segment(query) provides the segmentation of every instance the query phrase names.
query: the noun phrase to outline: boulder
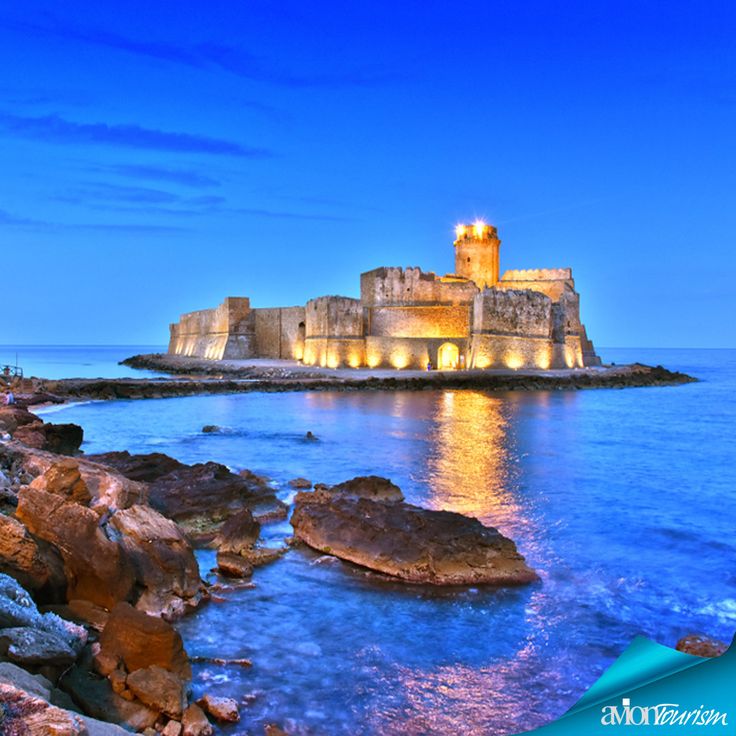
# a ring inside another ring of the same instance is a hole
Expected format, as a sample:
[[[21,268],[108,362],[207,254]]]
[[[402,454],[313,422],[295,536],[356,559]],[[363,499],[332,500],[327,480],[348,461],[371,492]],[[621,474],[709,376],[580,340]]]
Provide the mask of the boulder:
[[[14,580],[8,576],[0,574],[0,655],[11,661],[22,665],[38,667],[43,666],[68,666],[76,660],[87,640],[87,631],[82,627],[64,620],[52,613],[41,614],[28,593]]]
[[[172,718],[177,719],[181,718],[186,705],[186,690],[184,682],[175,674],[157,665],[153,665],[133,671],[128,675],[125,683],[135,696],[146,705]]]
[[[676,647],[678,651],[684,652],[695,656],[712,658],[720,656],[726,652],[728,648],[728,644],[703,634],[689,634],[678,641]]]
[[[204,433],[217,433],[221,431],[221,428],[217,425],[204,425],[201,431]]]
[[[165,620],[147,614],[134,608],[126,603],[119,603],[111,610],[109,619],[100,637],[101,653],[107,656],[117,657],[122,660],[128,672],[155,665],[174,673],[184,680],[191,679],[191,668],[179,633]]]
[[[19,426],[12,435],[15,440],[23,443],[32,448],[48,451],[64,455],[72,455],[78,452],[83,440],[83,429],[77,424],[55,424],[40,422]]]
[[[239,711],[237,703],[234,699],[221,697],[217,697],[207,694],[196,702],[202,709],[216,720],[221,722],[230,723],[238,722],[240,718]]]
[[[253,572],[253,565],[243,557],[238,554],[218,552],[216,558],[218,572],[226,577],[241,578],[250,577]]]
[[[52,544],[59,549],[64,563],[68,586],[67,593],[69,599],[79,598],[91,601],[108,609],[118,601],[132,598],[135,579],[133,567],[120,545],[106,536],[98,515],[94,510],[68,500],[65,496],[40,490],[32,485],[21,489],[18,498],[18,508],[16,514],[32,534]]]
[[[405,499],[401,489],[388,479],[378,476],[359,476],[333,486],[330,489],[331,493],[350,498],[368,498],[376,501],[393,502],[400,502]]]
[[[34,593],[36,600],[43,602],[52,602],[64,600],[66,588],[66,580],[62,558],[56,548],[44,541],[33,536],[20,521],[10,516],[0,515],[0,573],[4,573],[14,578],[25,588]]]
[[[52,465],[43,475],[32,483],[33,487],[63,496],[69,500],[84,505],[88,505],[92,499],[92,497],[82,476],[78,462],[71,458],[65,458]]]
[[[317,550],[411,583],[425,583],[438,585],[475,584],[513,585],[527,583],[537,579],[536,573],[528,567],[512,541],[493,528],[484,526],[479,520],[453,512],[429,510],[398,501],[381,502],[365,498],[346,497],[332,492],[298,493],[291,521],[297,538]]]
[[[161,732],[162,736],[180,736],[182,732],[182,726],[181,722],[174,720],[170,720],[164,727]]]
[[[251,548],[257,540],[260,532],[260,524],[254,520],[252,513],[249,509],[243,509],[224,523],[214,541],[214,545],[220,553],[229,553],[238,554]]]
[[[185,709],[182,719],[182,736],[212,736],[214,731],[203,710],[197,704],[191,704]]]
[[[10,684],[0,684],[0,731],[6,736],[36,736],[47,735],[60,736],[88,736],[87,727],[80,716],[52,705],[45,700]]]
[[[164,515],[177,521],[191,538],[203,543],[210,542],[224,522],[245,508],[253,508],[265,502],[275,505],[282,505],[275,497],[273,489],[263,482],[232,473],[227,467],[213,462],[208,462],[178,469],[153,481],[149,487],[150,504]]]
[[[108,680],[80,667],[71,667],[61,678],[60,685],[88,715],[98,719],[105,720],[134,731],[141,731],[154,725],[159,717],[159,713],[138,701],[129,701],[114,692]]]
[[[289,486],[294,489],[310,489],[312,486],[312,482],[305,478],[297,477],[298,478],[291,479],[288,483]]]
[[[39,674],[33,675],[26,670],[11,663],[7,662],[0,662],[0,684],[6,684],[14,686],[30,694],[43,699],[49,701],[53,687],[52,683],[45,677]]]
[[[188,467],[175,459],[162,453],[132,454],[126,450],[107,453],[88,455],[87,459],[110,467],[131,480],[149,483],[175,470]]]
[[[190,544],[176,524],[148,506],[135,505],[113,514],[109,524],[119,535],[119,544],[132,564],[138,586],[143,589],[135,607],[154,615],[161,615],[170,620],[181,616],[187,608],[196,607],[203,599],[204,589],[200,577],[198,564]]]
[[[4,432],[13,435],[17,428],[42,421],[39,417],[31,413],[25,408],[18,405],[12,405],[10,406],[0,406],[0,432]]]

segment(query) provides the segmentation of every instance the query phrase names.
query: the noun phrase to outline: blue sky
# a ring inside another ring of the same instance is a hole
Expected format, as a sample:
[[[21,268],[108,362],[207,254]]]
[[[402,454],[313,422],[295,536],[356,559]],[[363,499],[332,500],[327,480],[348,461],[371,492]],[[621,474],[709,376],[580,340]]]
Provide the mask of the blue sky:
[[[735,229],[736,10],[731,2],[290,2],[29,2],[0,6],[0,251],[4,255],[0,344],[158,344],[167,340],[167,324],[182,312],[215,305],[228,295],[249,295],[256,306],[291,305],[321,294],[358,295],[359,272],[383,265],[416,265],[441,273],[452,271],[452,226],[482,216],[499,227],[503,268],[572,266],[582,298],[583,317],[596,344],[611,346],[736,346],[733,233]]]

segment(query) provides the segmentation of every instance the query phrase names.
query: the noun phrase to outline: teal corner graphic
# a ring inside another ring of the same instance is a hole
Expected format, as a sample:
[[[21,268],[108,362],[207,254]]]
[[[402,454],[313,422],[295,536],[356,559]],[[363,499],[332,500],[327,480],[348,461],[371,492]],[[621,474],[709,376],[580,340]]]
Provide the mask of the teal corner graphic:
[[[702,658],[674,650],[638,636],[603,675],[566,714],[554,722],[531,732],[540,736],[608,736],[619,734],[657,734],[661,736],[701,734],[736,734],[736,647],[733,643],[721,657]]]

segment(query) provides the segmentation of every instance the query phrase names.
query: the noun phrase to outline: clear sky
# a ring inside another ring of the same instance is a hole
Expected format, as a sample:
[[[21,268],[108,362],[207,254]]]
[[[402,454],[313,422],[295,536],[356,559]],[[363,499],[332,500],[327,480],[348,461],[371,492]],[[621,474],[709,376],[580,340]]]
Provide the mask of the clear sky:
[[[167,341],[167,324],[182,312],[213,306],[229,295],[249,295],[255,306],[292,305],[322,294],[358,295],[360,272],[382,265],[416,265],[441,273],[453,271],[453,225],[482,216],[499,227],[503,268],[573,266],[589,336],[601,346],[736,346],[734,231],[736,227],[736,5],[732,2],[590,1],[508,2],[345,2],[273,0],[185,2],[35,2],[0,5],[0,294],[0,344],[157,344]]]

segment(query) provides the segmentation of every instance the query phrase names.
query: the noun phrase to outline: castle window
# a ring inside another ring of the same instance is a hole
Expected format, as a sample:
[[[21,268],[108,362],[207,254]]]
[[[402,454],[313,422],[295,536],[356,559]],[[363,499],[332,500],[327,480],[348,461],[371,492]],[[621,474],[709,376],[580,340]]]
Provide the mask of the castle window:
[[[470,263],[470,259],[471,260],[468,256],[467,261],[467,263]]]

